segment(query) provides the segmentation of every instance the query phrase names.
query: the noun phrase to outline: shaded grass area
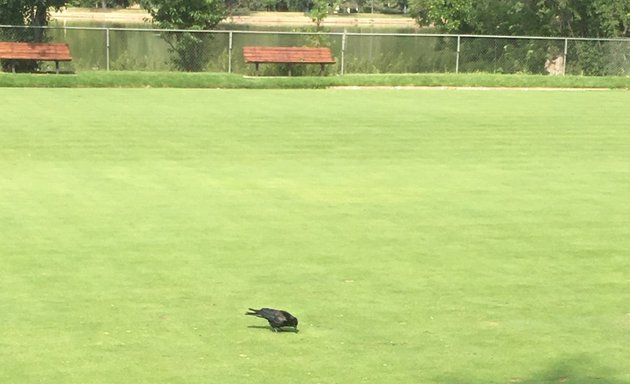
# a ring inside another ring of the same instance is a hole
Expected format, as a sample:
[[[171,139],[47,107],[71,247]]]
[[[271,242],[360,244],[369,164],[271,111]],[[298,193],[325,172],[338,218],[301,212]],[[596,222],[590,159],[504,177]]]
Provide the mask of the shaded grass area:
[[[265,381],[320,383],[509,383],[630,383],[629,355],[630,332],[630,204],[629,92],[412,91],[100,89],[0,89],[3,110],[0,116],[0,348],[0,383],[23,383],[187,383]],[[266,324],[242,315],[249,306],[278,306],[300,317],[300,333],[276,333],[258,327]]]
[[[114,88],[136,88],[141,87],[164,88],[214,88],[267,89],[290,88],[313,89],[340,86],[447,86],[486,87],[525,87],[630,89],[630,77],[605,77],[517,75],[475,74],[420,74],[398,75],[354,75],[319,77],[246,77],[234,74],[212,73],[144,72],[122,72],[83,72],[71,75],[44,75],[0,73],[0,87],[50,87],[95,88],[103,87]]]

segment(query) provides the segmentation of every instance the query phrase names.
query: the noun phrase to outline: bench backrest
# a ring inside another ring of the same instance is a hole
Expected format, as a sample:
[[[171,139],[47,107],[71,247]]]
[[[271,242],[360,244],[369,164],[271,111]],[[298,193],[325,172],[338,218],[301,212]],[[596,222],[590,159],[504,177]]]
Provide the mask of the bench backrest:
[[[293,47],[271,47],[249,46],[243,48],[243,53],[246,63],[306,63],[329,64],[335,63],[329,48]]]
[[[0,42],[0,59],[13,59],[36,60],[65,61],[71,61],[72,59],[69,47],[66,43],[32,43],[10,42]]]

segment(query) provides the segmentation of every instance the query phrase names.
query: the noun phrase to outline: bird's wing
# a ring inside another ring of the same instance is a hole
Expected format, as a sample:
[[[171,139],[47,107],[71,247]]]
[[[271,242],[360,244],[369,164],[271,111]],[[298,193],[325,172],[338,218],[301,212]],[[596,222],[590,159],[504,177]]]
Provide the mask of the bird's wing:
[[[287,321],[287,317],[280,311],[276,311],[273,317],[275,322],[281,324]]]
[[[280,326],[285,323],[287,319],[285,315],[281,311],[273,309],[268,308],[264,308],[260,310],[260,312],[263,316],[265,318],[271,323]]]
[[[284,311],[278,311],[284,316],[286,320],[288,320],[292,318],[296,318],[288,312]]]

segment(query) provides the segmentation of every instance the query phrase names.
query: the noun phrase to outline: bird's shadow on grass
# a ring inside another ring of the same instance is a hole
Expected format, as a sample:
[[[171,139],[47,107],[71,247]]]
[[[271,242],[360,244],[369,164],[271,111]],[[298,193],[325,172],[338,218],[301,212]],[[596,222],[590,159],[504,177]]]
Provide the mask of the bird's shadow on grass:
[[[248,328],[253,329],[265,329],[271,332],[274,332],[274,330],[269,326],[249,325]],[[280,329],[276,332],[279,333],[297,333],[300,331],[297,329]]]
[[[591,358],[583,355],[581,356],[576,356],[554,362],[545,369],[541,370],[530,377],[526,378],[521,381],[522,384],[552,383],[565,382],[576,384],[590,384],[594,383],[603,384],[630,384],[627,380],[620,379],[615,377],[618,373],[615,368],[605,366]]]
[[[630,381],[615,377],[619,373],[616,369],[599,364],[591,358],[583,355],[579,355],[560,360],[553,362],[546,367],[526,377],[513,377],[508,379],[510,383],[524,384],[563,383],[582,384],[630,384]],[[451,384],[467,384],[471,382],[469,378],[463,378],[450,376],[440,378],[440,382]]]

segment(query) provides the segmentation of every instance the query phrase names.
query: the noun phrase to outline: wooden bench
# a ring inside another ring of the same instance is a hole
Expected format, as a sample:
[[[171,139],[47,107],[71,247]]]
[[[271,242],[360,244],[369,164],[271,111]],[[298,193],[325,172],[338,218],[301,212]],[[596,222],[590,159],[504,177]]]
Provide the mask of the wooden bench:
[[[69,47],[66,43],[34,43],[12,42],[0,42],[0,59],[11,60],[23,60],[46,61],[54,61],[56,65],[56,73],[59,73],[59,61],[71,61],[72,59]],[[15,66],[11,69],[15,72]]]
[[[289,64],[289,77],[291,74],[291,65],[296,64],[320,64],[322,73],[326,64],[335,64],[330,48],[293,47],[274,47],[248,46],[243,48],[243,55],[246,63],[255,63],[256,74],[258,75],[259,67],[260,63]]]

